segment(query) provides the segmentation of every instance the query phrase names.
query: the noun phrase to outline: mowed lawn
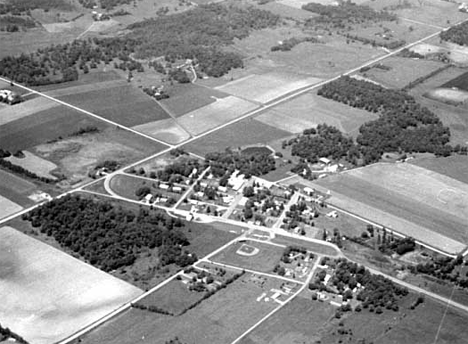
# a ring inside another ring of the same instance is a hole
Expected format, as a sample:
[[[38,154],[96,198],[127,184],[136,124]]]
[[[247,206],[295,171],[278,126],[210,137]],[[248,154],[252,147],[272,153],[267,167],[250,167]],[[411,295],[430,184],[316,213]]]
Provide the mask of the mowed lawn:
[[[130,344],[141,343],[164,344],[177,336],[183,343],[202,343],[223,344],[230,343],[241,335],[269,312],[279,305],[275,302],[256,302],[258,297],[274,288],[278,288],[281,283],[277,280],[267,279],[263,285],[252,281],[252,275],[247,273],[226,288],[222,289],[199,305],[180,316],[173,317],[136,309],[132,309],[118,316],[81,338],[81,343],[86,344],[96,343],[103,344]]]
[[[244,243],[240,242],[235,242],[214,256],[209,259],[215,262],[235,266],[241,268],[262,272],[270,273],[274,270],[275,265],[279,263],[281,257],[284,251],[283,247],[257,242],[253,242],[247,241],[246,244],[259,249],[258,253],[252,256],[246,256],[236,253],[239,248],[241,248]]]
[[[95,91],[63,96],[58,98],[61,100],[105,118],[109,120],[129,127],[167,118],[170,116],[151,98],[140,90],[138,90],[128,85],[124,86],[112,87]]]
[[[265,144],[271,141],[292,135],[290,133],[251,118],[248,118],[211,133],[184,146],[185,149],[189,151],[203,156],[207,153],[211,152],[222,151],[228,147],[235,148],[258,143]]]
[[[407,179],[396,179],[386,174],[383,169],[375,170],[366,175],[364,168],[343,174],[329,177],[317,181],[313,184],[325,192],[331,190],[330,203],[409,236],[435,247],[451,253],[457,253],[465,247],[468,242],[468,235],[465,230],[466,226],[466,198],[467,194],[458,189],[452,190],[453,184],[445,184],[440,182],[448,177],[437,175],[440,179],[428,178],[425,174],[415,170],[408,171]],[[395,166],[382,166],[395,174],[399,173]],[[461,209],[458,214],[454,214],[457,208]],[[427,174],[434,174],[429,171],[423,170]],[[362,176],[355,174],[364,171]],[[451,181],[458,183],[455,179]]]
[[[93,126],[102,129],[108,126],[108,124],[81,113],[65,106],[58,106],[37,113],[8,123],[0,126],[0,147],[11,151],[22,150],[53,140],[66,137],[82,128],[89,126]]]
[[[40,344],[47,344],[59,341],[71,335],[83,327],[97,320],[125,303],[142,294],[142,290],[130,285],[43,243],[27,236],[10,227],[1,227],[0,232],[0,291],[2,295],[2,306],[0,310],[2,325],[23,336],[28,342]]]

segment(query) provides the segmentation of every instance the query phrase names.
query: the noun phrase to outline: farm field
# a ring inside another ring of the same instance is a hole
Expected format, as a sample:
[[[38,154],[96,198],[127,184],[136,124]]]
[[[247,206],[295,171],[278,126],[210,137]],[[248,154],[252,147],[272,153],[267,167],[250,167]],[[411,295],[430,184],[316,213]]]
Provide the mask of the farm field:
[[[125,312],[97,329],[81,338],[81,342],[85,344],[97,343],[102,344],[113,344],[117,341],[122,344],[131,344],[143,341],[142,340],[157,344],[163,344],[177,336],[183,343],[206,343],[221,344],[230,343],[277,306],[277,302],[257,302],[256,299],[263,293],[279,287],[280,281],[268,279],[262,284],[258,283],[256,277],[247,273],[226,288],[219,291],[196,307],[190,310],[181,316],[172,317],[135,309]]]
[[[454,155],[453,156],[436,158],[432,157],[427,157],[417,158],[410,161],[410,163],[415,165],[449,177],[457,180],[464,183],[468,184],[468,156]]]
[[[61,140],[54,142],[40,144],[34,147],[33,153],[56,164],[65,175],[69,178],[71,183],[79,181],[87,177],[88,169],[106,160],[115,160],[122,166],[165,149],[163,145],[122,129],[110,127],[99,132],[67,137]]]
[[[447,313],[444,314],[446,306],[428,298],[414,310],[409,309],[409,304],[416,299],[416,295],[411,294],[402,300],[399,313],[386,311],[378,315],[367,311],[346,313],[340,320],[334,318],[335,307],[328,304],[298,297],[275,314],[239,343],[244,344],[318,343],[331,344],[338,341],[356,343],[378,341],[385,344],[396,343],[403,344],[452,343],[457,344],[466,343],[466,329],[463,325],[466,321],[466,315],[453,308],[448,308]],[[340,327],[350,331],[346,334],[340,335],[337,331]],[[338,326],[341,321],[344,326]]]
[[[51,179],[58,179],[50,173],[56,169],[57,169],[57,165],[51,162],[41,158],[27,151],[23,151],[24,157],[20,158],[13,156],[13,155],[5,159],[15,165],[21,166],[25,169],[33,172],[39,176]]]
[[[63,106],[56,106],[45,110],[41,110],[33,115],[21,118],[2,125],[0,127],[0,147],[12,151],[29,149],[39,144],[70,135],[82,128],[89,126],[94,126],[101,129],[107,127],[107,124],[70,108]]]
[[[225,98],[228,94],[216,90],[190,83],[191,84],[175,84],[164,90],[171,97],[160,101],[174,115],[178,117],[202,107],[210,104],[221,98]]]
[[[28,206],[34,204],[32,200],[27,197],[37,189],[36,185],[26,180],[4,170],[0,170],[0,195],[7,198],[9,200],[22,206]]]
[[[57,98],[63,101],[125,126],[134,126],[157,120],[168,118],[168,114],[151,98],[139,90],[127,85],[126,85],[75,94],[71,94],[59,97]]]
[[[45,93],[57,91],[58,92],[62,89],[68,89],[70,90],[83,85],[85,90],[87,86],[88,87],[92,87],[93,84],[98,84],[112,81],[116,81],[118,85],[118,81],[123,79],[118,73],[117,71],[108,68],[103,62],[97,65],[97,70],[90,70],[90,72],[86,74],[80,74],[78,80],[63,83],[38,86],[32,87],[32,88]]]
[[[353,108],[341,103],[318,96],[315,92],[309,92],[277,106],[256,117],[256,119],[262,122],[291,133],[300,133],[305,129],[315,127],[319,124],[325,123],[336,127],[347,134],[356,135],[360,126],[366,122],[377,118],[377,115],[360,109]]]
[[[255,271],[271,273],[283,254],[284,248],[277,246],[259,242],[246,241],[245,244],[259,249],[258,253],[252,256],[239,255],[237,252],[244,244],[243,242],[235,242],[225,249],[211,258],[212,261],[247,269],[255,270]]]
[[[459,76],[465,72],[463,68],[454,68],[450,68],[442,72],[411,89],[410,93],[421,105],[426,107],[437,115],[445,125],[449,127],[451,132],[451,145],[462,144],[466,145],[468,141],[468,119],[465,106],[455,106],[443,102],[443,99],[437,100],[427,98],[427,94],[438,88],[442,85]]]
[[[188,113],[178,118],[178,122],[193,135],[198,135],[209,130],[242,116],[244,114],[255,109],[257,105],[251,102],[232,96],[227,96],[229,97],[219,99],[213,103]]]
[[[182,142],[190,138],[190,136],[173,118],[170,118],[147,123],[132,127],[132,129],[168,143],[171,144],[177,144]]]
[[[141,290],[115,278],[45,244],[21,233],[10,227],[2,227],[0,231],[1,259],[1,272],[0,287],[3,297],[3,305],[0,311],[3,326],[7,326],[30,342],[41,344],[56,342],[72,334],[84,326],[96,320],[141,294]]]
[[[12,106],[8,106],[0,107],[0,126],[25,118],[29,116],[33,115],[37,116],[38,113],[48,110],[52,111],[52,112],[57,110],[52,108],[61,107],[58,103],[43,97],[38,97]]]
[[[423,77],[444,66],[442,62],[427,60],[418,60],[400,57],[391,57],[381,62],[384,65],[392,69],[388,71],[373,67],[371,70],[359,74],[361,75],[383,85],[384,87],[393,88],[403,88],[411,82],[421,77]]]
[[[330,203],[344,209],[352,212],[435,247],[451,253],[456,253],[463,249],[468,242],[468,238],[464,230],[468,214],[465,210],[468,206],[468,185],[442,175],[408,164],[378,164],[322,179],[313,183],[321,187],[324,191],[332,190]]]
[[[4,218],[17,212],[23,209],[19,204],[17,204],[5,197],[3,197],[0,193],[0,219]]]
[[[440,86],[443,88],[456,88],[464,91],[468,91],[468,72],[466,72],[459,76]]]
[[[321,79],[310,77],[303,77],[278,73],[267,73],[269,74],[256,75],[254,74],[235,80],[217,88],[218,90],[249,100],[262,103],[268,103],[274,99],[287,94],[301,88],[318,83]]]
[[[272,126],[263,123],[252,118],[248,118],[216,131],[194,141],[184,146],[184,148],[191,152],[203,156],[208,153],[211,152],[221,151],[228,147],[235,148],[258,143],[265,144],[272,140],[285,137],[290,135],[290,133]]]

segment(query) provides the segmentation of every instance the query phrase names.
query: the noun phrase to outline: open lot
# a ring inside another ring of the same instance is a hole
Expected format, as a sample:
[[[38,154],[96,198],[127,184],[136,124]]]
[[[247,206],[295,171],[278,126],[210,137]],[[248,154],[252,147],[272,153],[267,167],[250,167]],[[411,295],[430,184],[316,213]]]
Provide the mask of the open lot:
[[[188,113],[178,118],[178,122],[192,134],[197,135],[237,118],[257,107],[257,105],[251,102],[233,96],[229,96],[225,98],[218,99],[213,103]]]
[[[295,98],[287,102],[281,104],[255,118],[262,122],[291,133],[300,133],[305,129],[315,127],[319,124],[325,123],[336,127],[342,131],[351,135],[356,134],[360,126],[364,123],[370,120],[376,119],[378,115],[359,109],[353,108],[341,103],[318,96],[315,92],[310,92]]]
[[[1,261],[0,278],[0,289],[3,296],[3,305],[0,310],[2,325],[8,327],[31,343],[46,344],[61,340],[141,294],[141,290],[111,276],[43,243],[27,236],[10,227],[3,227],[0,231]]]
[[[411,82],[419,78],[427,75],[443,66],[444,64],[437,61],[412,59],[400,57],[393,57],[383,60],[382,64],[392,69],[388,71],[375,67],[370,70],[360,74],[363,76],[381,84],[385,87],[392,88],[403,88]]]
[[[331,190],[330,203],[359,215],[447,252],[456,253],[462,250],[468,242],[468,237],[464,229],[468,215],[468,185],[451,178],[438,174],[410,164],[376,164],[367,167],[353,170],[342,174],[324,178],[314,183],[322,188],[325,192]]]
[[[305,78],[303,77],[278,73],[267,73],[269,74],[255,75],[250,75],[236,80],[217,88],[218,90],[249,100],[262,103],[266,103],[274,99],[306,86],[315,84],[321,81],[321,79],[310,77]]]
[[[160,120],[139,125],[132,128],[140,132],[168,143],[173,144],[177,144],[187,140],[190,136],[173,118],[166,119]]]
[[[228,147],[235,148],[258,143],[265,144],[272,140],[274,140],[285,137],[290,135],[290,133],[251,118],[246,119],[238,122],[216,131],[210,134],[196,140],[183,147],[191,152],[204,156],[207,153],[212,152],[221,151]]]
[[[259,249],[258,253],[252,256],[243,255],[236,252],[245,244],[242,242],[235,242],[219,253],[211,258],[214,262],[223,263],[228,265],[232,265],[237,267],[249,269],[261,272],[266,272],[271,273],[283,254],[284,248],[264,243],[246,241],[248,245]]]
[[[226,288],[221,290],[181,316],[174,317],[133,309],[115,318],[109,322],[83,337],[81,342],[85,344],[95,343],[104,344],[113,344],[117,341],[122,344],[133,344],[143,341],[158,344],[163,344],[177,336],[184,343],[204,343],[223,344],[230,343],[277,306],[276,302],[255,301],[261,294],[279,286],[280,282],[268,279],[262,284],[256,283],[252,275],[247,273]]]
[[[147,95],[131,86],[126,85],[99,89],[92,91],[58,97],[61,100],[125,126],[134,126],[157,120],[168,118],[168,114],[161,108],[159,104]]]

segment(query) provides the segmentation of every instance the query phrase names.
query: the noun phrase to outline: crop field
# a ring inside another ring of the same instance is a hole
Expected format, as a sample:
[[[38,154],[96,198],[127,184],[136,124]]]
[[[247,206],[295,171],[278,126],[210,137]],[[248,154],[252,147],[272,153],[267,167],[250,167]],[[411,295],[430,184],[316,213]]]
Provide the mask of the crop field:
[[[451,178],[424,169],[410,164],[399,164],[391,165],[382,163],[351,171],[317,181],[316,184],[327,190],[331,190],[332,198],[328,201],[332,204],[345,209],[409,236],[450,253],[459,252],[468,242],[468,237],[464,230],[468,215],[468,185]]]
[[[204,343],[223,344],[230,343],[277,306],[276,302],[256,302],[257,298],[264,292],[268,292],[271,288],[278,288],[280,284],[278,280],[267,279],[263,285],[254,282],[251,274],[247,273],[226,288],[219,291],[196,307],[180,316],[172,317],[135,309],[125,312],[97,329],[81,338],[81,342],[85,344],[97,343],[102,344],[113,344],[117,341],[122,344],[133,344],[143,341],[158,344],[163,344],[177,336],[184,343]]]
[[[256,108],[257,105],[248,101],[232,96],[227,96],[229,97],[218,99],[213,103],[188,113],[178,118],[178,122],[193,135],[198,135],[204,132],[242,116],[244,114]]]
[[[262,114],[255,118],[262,122],[291,133],[299,133],[308,128],[315,127],[319,124],[325,123],[336,127],[342,131],[351,135],[356,134],[360,126],[364,123],[370,120],[376,119],[378,115],[359,109],[353,108],[341,103],[321,97],[313,93],[307,93],[281,104]]]
[[[57,97],[61,100],[125,126],[134,126],[157,120],[168,118],[168,114],[161,108],[159,104],[141,91],[127,85],[101,89],[94,91]]]
[[[3,296],[3,305],[0,310],[2,325],[8,327],[22,336],[29,342],[41,344],[56,342],[72,334],[86,325],[93,322],[132,299],[141,294],[141,290],[111,276],[41,242],[25,235],[10,227],[3,227],[0,231],[1,261],[0,278],[0,289]]]
[[[57,165],[51,162],[41,158],[27,151],[23,151],[24,157],[20,158],[13,156],[13,155],[5,159],[16,165],[20,166],[28,170],[33,172],[39,176],[52,179],[56,179],[57,178],[50,173],[56,169],[57,169]]]
[[[461,90],[468,91],[468,72],[457,77],[442,85],[440,86],[443,88],[456,88]]]
[[[170,144],[177,144],[182,142],[190,138],[190,135],[172,118],[171,118],[150,122],[136,126],[131,129],[133,129]]]
[[[394,343],[404,344],[451,343],[458,344],[465,343],[468,332],[464,326],[467,316],[454,308],[448,308],[445,314],[446,305],[438,303],[428,298],[414,310],[409,309],[410,304],[416,299],[416,295],[411,294],[402,300],[402,305],[398,313],[385,311],[381,314],[377,315],[368,311],[346,313],[340,320],[334,318],[335,307],[325,302],[319,302],[299,297],[292,301],[266,321],[239,343],[244,344],[316,343],[330,344],[339,342],[365,343],[374,341],[378,338],[379,343],[389,344]],[[341,335],[336,331],[340,327],[349,330],[352,334]],[[338,325],[342,322],[343,326]]]
[[[28,181],[6,171],[0,170],[0,195],[17,204],[23,206],[28,206],[34,203],[28,196],[36,189],[36,185]]]
[[[61,172],[65,173],[70,180],[75,182],[79,181],[87,176],[88,169],[106,160],[114,160],[120,163],[122,166],[157,152],[165,148],[163,145],[139,136],[125,130],[112,127],[96,133],[68,137],[54,142],[40,144],[34,148],[33,153],[43,158],[51,161],[60,167]]]
[[[465,106],[458,106],[450,105],[439,100],[429,99],[426,95],[435,89],[466,72],[463,68],[454,68],[447,69],[424,82],[411,89],[410,93],[421,105],[426,107],[437,115],[445,125],[449,127],[451,131],[451,144],[466,144],[468,141],[468,119]]]
[[[270,74],[252,75],[236,80],[217,88],[219,90],[249,100],[262,103],[267,103],[272,100],[298,89],[302,88],[306,86],[315,84],[321,81],[320,79],[312,77],[302,78],[297,76],[277,73],[268,73]]]
[[[228,94],[216,90],[190,83],[191,84],[175,84],[165,89],[166,93],[171,97],[160,101],[174,115],[178,117],[202,107],[210,104],[221,98],[225,98]]]
[[[445,65],[440,62],[428,60],[417,60],[400,57],[391,57],[381,62],[386,66],[390,67],[392,69],[388,71],[378,68],[373,68],[366,72],[359,74],[381,84],[385,87],[392,88],[403,88],[411,82],[419,78],[427,75]]]
[[[454,156],[436,158],[432,157],[418,158],[410,161],[410,163],[415,165],[449,177],[457,180],[463,183],[468,184],[468,157],[464,156],[456,155],[452,155]]]
[[[53,101],[42,97],[38,97],[12,106],[5,106],[0,108],[0,126],[4,125],[17,120],[39,113],[42,111],[49,110],[56,107],[59,107],[59,104]]]
[[[81,93],[88,93],[88,97],[90,92],[97,92],[102,89],[106,89],[120,87],[129,87],[127,82],[122,79],[114,79],[112,74],[109,73],[110,76],[108,81],[104,78],[101,82],[97,80],[84,85],[82,81],[77,81],[76,80],[76,85],[72,84],[75,82],[66,83],[72,85],[60,85],[63,87],[57,88],[57,87],[51,90],[44,91],[44,93],[54,98],[58,98],[70,95],[77,95]],[[105,75],[107,74],[101,73],[100,75]],[[98,79],[98,76],[95,77]]]
[[[259,253],[253,256],[248,256],[240,255],[236,252],[241,248],[244,243],[239,242],[235,242],[219,253],[211,258],[215,262],[231,265],[242,268],[249,269],[261,272],[266,272],[271,273],[283,254],[284,248],[259,242],[248,242],[249,245],[259,249]]]
[[[205,154],[210,152],[221,151],[228,147],[235,148],[253,144],[265,144],[270,141],[286,137],[291,135],[290,133],[251,118],[248,118],[211,133],[188,144],[184,148],[191,152],[204,156]]]
[[[94,126],[101,129],[107,127],[107,124],[70,108],[63,106],[57,106],[47,110],[43,110],[38,112],[33,115],[21,118],[0,126],[0,147],[12,151],[28,149],[42,143],[57,139],[60,137],[65,137],[87,126]]]
[[[12,201],[5,197],[3,197],[0,193],[0,219],[6,217],[19,211],[23,209],[24,208]]]

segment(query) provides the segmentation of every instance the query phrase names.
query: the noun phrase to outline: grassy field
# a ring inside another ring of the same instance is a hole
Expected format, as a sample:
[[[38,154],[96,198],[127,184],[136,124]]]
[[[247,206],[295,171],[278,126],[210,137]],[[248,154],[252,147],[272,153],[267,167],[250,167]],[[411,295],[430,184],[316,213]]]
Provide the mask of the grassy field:
[[[251,118],[249,118],[228,126],[187,144],[184,148],[191,152],[204,156],[205,154],[210,152],[221,151],[228,147],[235,148],[258,143],[263,144],[267,144],[269,141],[285,137],[290,135],[290,133],[272,126],[263,123]]]
[[[219,99],[215,102],[186,114],[178,118],[178,122],[193,135],[198,135],[209,130],[242,116],[244,114],[256,108],[257,105],[248,101],[232,96],[227,96],[229,97]]]
[[[0,193],[0,219],[6,217],[15,213],[23,209],[24,208],[12,201],[5,197],[3,197]]]
[[[5,159],[15,165],[21,166],[25,169],[33,172],[39,176],[51,179],[58,179],[50,173],[57,169],[57,165],[51,162],[37,156],[28,151],[23,151],[24,157],[19,158],[14,156],[13,155]]]
[[[173,317],[133,309],[115,318],[82,338],[82,343],[87,344],[95,343],[106,344],[118,342],[122,344],[132,344],[140,342],[150,342],[156,344],[163,344],[176,336],[184,343],[202,343],[225,344],[233,341],[250,327],[278,305],[274,302],[256,302],[257,298],[264,292],[268,291],[272,288],[278,288],[280,282],[268,279],[263,285],[253,282],[251,274],[246,274],[226,288],[219,291],[196,307],[181,316]]]
[[[234,243],[216,255],[210,258],[215,262],[231,265],[242,268],[249,269],[261,272],[266,272],[271,273],[276,264],[278,263],[283,253],[284,249],[281,247],[271,245],[258,242],[252,242],[248,241],[247,244],[260,250],[255,256],[245,256],[237,254],[237,250],[244,244],[239,242]]]
[[[403,88],[411,82],[419,78],[427,75],[443,66],[442,62],[427,60],[417,60],[400,57],[392,57],[384,60],[382,64],[392,69],[388,71],[377,68],[373,68],[366,72],[359,74],[381,84],[385,87],[392,88]]]
[[[98,319],[128,301],[142,293],[141,290],[100,271],[53,248],[27,236],[10,227],[4,227],[0,229],[1,261],[1,272],[0,287],[3,297],[3,305],[0,311],[3,326],[7,326],[31,342],[41,344],[56,342],[72,334],[84,326]]]
[[[451,144],[462,144],[466,145],[468,141],[468,118],[466,114],[467,109],[463,106],[457,106],[451,105],[425,97],[426,93],[430,92],[453,79],[463,74],[466,70],[454,67],[446,70],[412,89],[410,92],[421,105],[426,107],[437,115],[445,125],[449,127],[451,131]]]
[[[334,248],[323,244],[307,241],[302,240],[300,237],[296,238],[286,237],[287,236],[276,235],[272,242],[283,245],[289,246],[296,245],[304,247],[309,250],[318,254],[330,256],[336,256],[340,253]]]
[[[449,177],[460,181],[464,183],[468,184],[468,175],[467,171],[468,167],[468,156],[455,155],[454,156],[437,158],[431,157],[416,158],[416,159],[410,161],[410,163],[429,170],[445,175]]]
[[[330,203],[355,213],[433,246],[452,253],[461,250],[468,242],[468,237],[463,229],[467,214],[464,210],[468,205],[466,201],[468,185],[442,175],[408,164],[391,165],[379,164],[360,169],[354,170],[348,173],[325,178],[313,183],[325,191],[332,190]]]
[[[334,318],[335,307],[325,302],[312,301],[309,294],[304,292],[303,297],[298,297],[275,314],[239,343],[243,344],[319,343],[325,344],[346,343],[377,343],[421,344],[434,343],[447,344],[451,343],[458,344],[465,343],[468,332],[463,324],[468,316],[450,307],[445,315],[446,306],[438,303],[428,298],[414,310],[409,309],[410,304],[416,299],[417,295],[411,294],[400,302],[400,312],[386,311],[379,315],[367,311],[346,313],[340,320]],[[341,329],[347,330],[348,334],[341,334],[337,331]]]
[[[173,114],[178,117],[192,111],[215,102],[219,98],[224,98],[229,95],[227,94],[216,90],[189,83],[191,84],[175,84],[165,89],[166,93],[171,97],[161,101],[168,109]]]
[[[274,99],[309,85],[315,84],[321,81],[321,79],[310,77],[304,77],[279,73],[270,73],[266,74],[258,75],[253,74],[236,80],[217,88],[219,90],[239,97],[244,99],[248,99],[252,101],[263,103],[268,103]]]
[[[102,89],[94,91],[67,95],[58,98],[61,100],[125,126],[134,126],[157,120],[168,118],[168,114],[153,100],[141,91],[127,85]]]
[[[11,201],[25,207],[35,203],[27,197],[38,187],[35,184],[8,172],[0,170],[0,195],[7,198]]]
[[[59,104],[53,101],[43,97],[37,97],[12,106],[3,105],[0,109],[0,126],[7,124],[12,122],[41,112],[47,110],[54,111],[53,107],[54,108],[59,106]]]
[[[308,128],[315,127],[319,124],[325,123],[336,127],[342,131],[352,135],[356,134],[360,126],[367,121],[377,118],[377,115],[360,109],[356,109],[340,103],[319,96],[315,92],[302,95],[287,102],[283,103],[256,117],[256,119],[262,122],[291,133],[299,133]]]
[[[177,144],[187,140],[190,136],[173,118],[169,118],[134,126],[132,129],[136,130],[145,134],[171,144]]]

